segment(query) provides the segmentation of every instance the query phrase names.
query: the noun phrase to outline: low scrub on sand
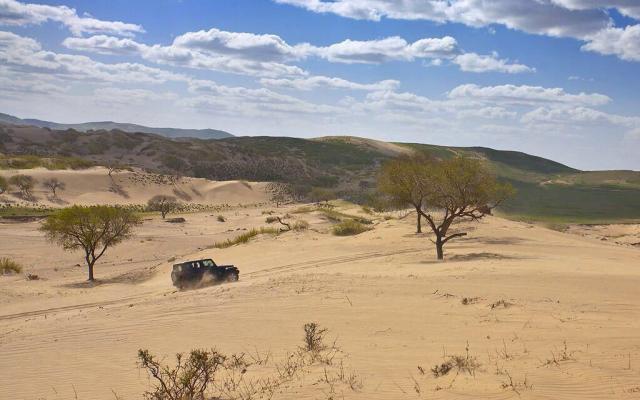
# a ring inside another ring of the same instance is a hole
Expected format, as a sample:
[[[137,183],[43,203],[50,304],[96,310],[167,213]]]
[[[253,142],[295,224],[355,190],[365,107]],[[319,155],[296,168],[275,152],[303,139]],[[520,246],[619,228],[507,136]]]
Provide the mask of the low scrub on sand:
[[[339,236],[347,236],[356,235],[373,229],[358,221],[350,219],[348,219],[339,223],[334,226],[332,231],[334,235]]]
[[[145,349],[138,350],[138,364],[141,369],[147,372],[150,378],[150,389],[142,395],[149,400],[178,400],[231,399],[244,400],[271,399],[280,394],[293,394],[302,387],[307,386],[317,394],[332,399],[347,392],[356,392],[363,388],[362,380],[345,364],[346,355],[334,345],[324,344],[323,339],[327,331],[314,323],[309,323],[304,326],[305,330],[305,344],[297,349],[289,352],[281,359],[272,358],[270,353],[253,352],[227,355],[217,350],[192,350],[188,355],[178,354],[174,365],[168,364]]]
[[[7,274],[18,273],[22,272],[22,266],[18,263],[11,259],[4,257],[0,259],[0,274],[4,275]]]
[[[239,244],[244,244],[249,242],[253,238],[259,235],[264,234],[269,234],[276,235],[280,233],[279,229],[262,227],[259,229],[252,229],[233,238],[220,242],[214,243],[213,247],[221,249],[227,248]]]

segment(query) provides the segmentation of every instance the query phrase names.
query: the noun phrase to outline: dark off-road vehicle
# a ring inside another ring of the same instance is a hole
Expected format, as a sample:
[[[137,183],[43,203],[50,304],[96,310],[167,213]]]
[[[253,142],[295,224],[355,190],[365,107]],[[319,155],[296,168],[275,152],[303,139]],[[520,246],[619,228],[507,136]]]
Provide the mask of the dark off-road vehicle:
[[[171,275],[173,285],[180,289],[198,287],[224,282],[229,282],[238,281],[239,277],[239,271],[234,265],[217,265],[212,259],[203,259],[201,260],[189,261],[173,265],[173,269]]]

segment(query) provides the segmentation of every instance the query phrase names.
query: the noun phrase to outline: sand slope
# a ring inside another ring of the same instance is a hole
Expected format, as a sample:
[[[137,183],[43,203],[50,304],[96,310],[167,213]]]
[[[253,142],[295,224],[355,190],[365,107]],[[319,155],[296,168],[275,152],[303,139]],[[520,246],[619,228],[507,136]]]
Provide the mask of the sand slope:
[[[433,247],[426,237],[413,234],[412,217],[377,222],[374,230],[354,237],[336,237],[326,233],[330,225],[317,214],[295,214],[311,222],[313,230],[274,237],[263,236],[248,244],[223,250],[205,249],[205,244],[235,234],[235,230],[265,225],[261,208],[227,211],[228,222],[218,224],[210,213],[190,214],[184,227],[163,223],[157,219],[145,222],[138,239],[115,249],[95,272],[106,283],[90,289],[80,285],[85,270],[73,266],[78,257],[56,251],[36,233],[37,224],[0,225],[0,252],[23,258],[26,264],[51,263],[35,267],[48,280],[30,283],[15,277],[0,280],[0,399],[70,399],[76,390],[79,399],[113,399],[112,388],[123,398],[136,400],[147,386],[147,377],[134,365],[137,348],[146,347],[159,354],[168,355],[198,347],[216,347],[228,352],[266,349],[277,355],[300,344],[303,323],[315,320],[330,330],[364,384],[362,390],[338,393],[335,398],[356,399],[640,399],[640,250],[493,217],[463,226],[471,235],[448,246],[446,263],[435,262]],[[180,259],[210,256],[222,263],[235,263],[241,270],[241,282],[179,293],[170,286],[168,257],[173,253]],[[481,364],[474,376],[463,374],[434,378],[429,370],[450,355],[465,354],[466,349]],[[317,384],[275,398],[298,399],[329,399]],[[490,307],[502,299],[508,306]],[[474,299],[464,306],[464,297]]]
[[[24,170],[0,170],[0,175],[7,177],[21,173],[32,176],[38,181],[34,191],[35,201],[22,200],[14,187],[9,194],[0,195],[0,202],[16,205],[57,207],[72,204],[88,205],[93,204],[144,204],[152,197],[159,194],[175,196],[185,202],[204,204],[228,204],[233,205],[265,202],[268,198],[264,192],[264,184],[233,181],[217,182],[204,179],[185,177],[181,178],[174,184],[169,181],[168,177],[146,173],[140,170],[114,172],[111,177],[103,166],[82,170],[58,170],[50,171],[43,168]],[[58,192],[58,198],[53,198],[46,188],[41,185],[43,181],[55,177],[66,185],[66,189]]]

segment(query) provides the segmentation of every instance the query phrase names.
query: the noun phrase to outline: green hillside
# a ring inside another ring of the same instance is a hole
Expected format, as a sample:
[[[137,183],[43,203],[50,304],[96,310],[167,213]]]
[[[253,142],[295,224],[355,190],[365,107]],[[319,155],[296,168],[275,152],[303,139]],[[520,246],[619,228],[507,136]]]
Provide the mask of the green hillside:
[[[566,222],[640,221],[640,171],[580,171],[557,162],[520,152],[496,150],[482,147],[451,147],[420,144],[387,143],[357,137],[329,137],[314,139],[279,137],[235,137],[213,140],[186,138],[176,140],[151,134],[123,132],[118,130],[83,132],[4,124],[0,125],[0,168],[15,168],[20,165],[43,166],[50,168],[69,166],[73,168],[89,165],[119,164],[143,168],[156,173],[187,175],[217,180],[283,181],[307,187],[329,187],[347,200],[364,201],[375,186],[376,173],[383,162],[393,157],[414,152],[423,152],[437,158],[447,158],[461,155],[482,159],[501,180],[509,181],[519,193],[499,210],[503,214],[521,219]]]

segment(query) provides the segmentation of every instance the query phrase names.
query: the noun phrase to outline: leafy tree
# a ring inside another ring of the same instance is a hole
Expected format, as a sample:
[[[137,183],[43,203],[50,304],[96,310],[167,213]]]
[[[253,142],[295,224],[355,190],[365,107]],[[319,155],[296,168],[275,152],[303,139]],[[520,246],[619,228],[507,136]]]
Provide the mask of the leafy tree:
[[[12,176],[9,180],[10,184],[18,187],[23,198],[28,199],[33,199],[32,191],[34,187],[37,182],[37,180],[31,176],[22,174]]]
[[[379,190],[387,195],[398,205],[412,205],[420,216],[425,219],[435,236],[435,240],[437,259],[444,259],[444,245],[453,239],[467,235],[466,232],[451,232],[450,228],[456,220],[463,219],[478,220],[490,214],[493,209],[515,193],[511,185],[499,183],[496,179],[483,165],[479,160],[460,157],[439,161],[426,159],[408,158],[391,161],[384,166],[379,177]],[[418,219],[418,231],[422,227]]]
[[[107,249],[129,239],[133,234],[133,228],[141,224],[141,218],[125,208],[106,206],[94,206],[88,207],[74,206],[56,211],[47,218],[40,229],[49,240],[60,245],[66,250],[71,251],[81,249],[85,252],[85,260],[88,267],[88,281],[94,281],[94,266],[97,260],[105,253]]]
[[[5,193],[8,189],[9,187],[9,183],[7,179],[5,177],[1,176],[0,177],[0,194],[1,194]]]
[[[407,206],[413,207],[416,211],[417,216],[416,227],[416,233],[422,233],[422,214],[420,211],[425,204],[426,198],[428,193],[424,184],[425,176],[429,174],[427,170],[431,165],[430,160],[422,156],[408,156],[391,160],[384,164],[378,176],[378,191],[387,196],[390,201],[391,206],[403,208]]]
[[[156,195],[149,200],[147,204],[148,210],[153,211],[160,212],[164,220],[168,213],[172,212],[178,208],[179,204],[175,196],[161,195]]]
[[[48,179],[47,179],[42,182],[42,186],[43,186],[52,192],[52,195],[55,199],[57,196],[57,190],[65,190],[66,186],[66,184],[58,179],[56,178],[50,178]]]
[[[499,183],[495,177],[477,160],[461,157],[450,159],[433,163],[423,170],[423,175],[420,183],[421,189],[426,195],[425,202],[421,208],[420,212],[431,228],[436,238],[435,242],[437,257],[441,261],[444,257],[443,247],[446,243],[455,238],[466,236],[467,232],[460,232],[450,233],[449,229],[456,220],[465,219],[478,220],[492,213],[493,209],[516,193],[511,185]],[[439,215],[432,214],[429,210],[435,209],[440,211]]]

